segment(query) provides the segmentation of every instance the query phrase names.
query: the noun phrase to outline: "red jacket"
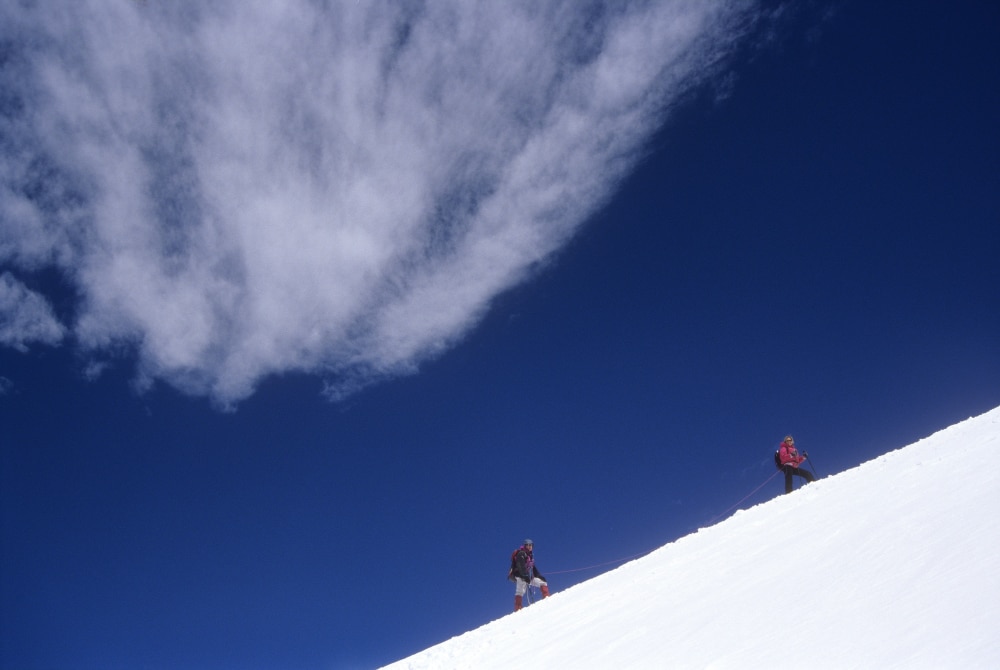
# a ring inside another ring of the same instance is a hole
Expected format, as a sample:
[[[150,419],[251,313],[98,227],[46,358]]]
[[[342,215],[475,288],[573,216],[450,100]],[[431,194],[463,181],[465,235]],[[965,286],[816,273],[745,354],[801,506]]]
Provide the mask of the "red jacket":
[[[782,442],[779,448],[779,458],[782,465],[792,465],[797,468],[805,459],[805,457],[799,455],[796,448],[792,445]]]

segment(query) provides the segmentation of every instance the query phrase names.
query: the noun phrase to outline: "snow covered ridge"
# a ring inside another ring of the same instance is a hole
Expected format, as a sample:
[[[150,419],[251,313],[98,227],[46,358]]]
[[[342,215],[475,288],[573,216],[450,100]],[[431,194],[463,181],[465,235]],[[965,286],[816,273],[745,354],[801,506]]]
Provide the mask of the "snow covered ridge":
[[[1000,668],[1000,468],[994,460],[1000,450],[1000,411],[999,407],[840,474],[741,512],[718,524],[683,537],[646,556],[481,627],[384,667],[388,670],[446,669],[731,668]]]

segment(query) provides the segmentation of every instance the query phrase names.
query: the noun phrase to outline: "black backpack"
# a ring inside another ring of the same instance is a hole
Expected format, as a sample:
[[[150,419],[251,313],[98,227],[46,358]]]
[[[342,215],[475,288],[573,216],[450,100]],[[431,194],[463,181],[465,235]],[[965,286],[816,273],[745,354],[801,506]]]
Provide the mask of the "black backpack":
[[[774,455],[774,459],[775,465],[777,470],[782,470],[782,465],[780,457],[780,449],[775,451]]]

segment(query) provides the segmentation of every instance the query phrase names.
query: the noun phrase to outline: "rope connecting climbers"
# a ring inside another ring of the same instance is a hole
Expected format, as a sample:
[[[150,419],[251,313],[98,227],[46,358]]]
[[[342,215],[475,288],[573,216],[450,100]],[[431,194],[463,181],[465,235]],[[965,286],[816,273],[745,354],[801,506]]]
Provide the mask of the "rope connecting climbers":
[[[737,507],[756,493],[782,471],[776,470],[756,488],[744,497],[718,515],[717,515],[710,520],[707,525],[711,525]]]
[[[547,571],[547,574],[563,574],[577,572],[594,569],[627,561],[640,557],[652,552],[654,549],[649,550],[628,556],[589,566],[578,568],[556,571]]]
[[[628,556],[584,567],[554,571],[548,570],[546,574],[565,574],[595,569],[635,559],[647,555],[659,547],[656,547],[645,551]],[[776,476],[782,472],[780,470],[776,470],[759,485],[749,493],[731,506],[711,519],[706,525],[710,526],[749,499],[772,480]]]

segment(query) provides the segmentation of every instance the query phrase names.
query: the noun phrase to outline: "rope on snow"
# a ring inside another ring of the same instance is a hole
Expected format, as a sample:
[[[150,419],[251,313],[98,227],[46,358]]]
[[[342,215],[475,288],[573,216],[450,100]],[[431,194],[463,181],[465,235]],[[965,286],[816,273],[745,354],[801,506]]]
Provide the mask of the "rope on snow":
[[[547,571],[548,574],[563,574],[583,571],[620,563],[640,557],[650,553],[657,548],[653,548],[639,553],[597,564],[584,567],[555,571]],[[756,493],[773,479],[780,471],[776,470],[756,488],[734,504],[710,520],[707,525],[712,525],[718,520],[740,505]]]

